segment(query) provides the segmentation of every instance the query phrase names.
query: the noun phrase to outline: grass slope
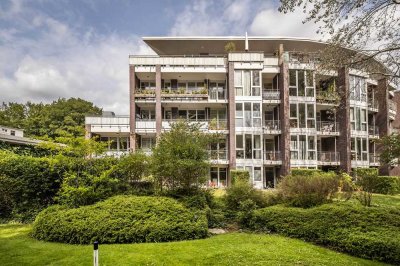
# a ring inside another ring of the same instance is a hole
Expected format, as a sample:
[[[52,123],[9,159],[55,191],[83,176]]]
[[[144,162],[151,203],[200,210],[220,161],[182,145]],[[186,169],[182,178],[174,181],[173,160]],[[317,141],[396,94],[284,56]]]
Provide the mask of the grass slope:
[[[212,237],[207,239],[190,241],[164,243],[101,245],[99,249],[100,259],[100,265],[385,265],[380,263],[356,258],[297,240],[273,235],[266,235],[239,233],[232,233]],[[71,245],[38,241],[28,237],[31,227],[26,225],[0,225],[0,265],[92,265],[92,245]]]

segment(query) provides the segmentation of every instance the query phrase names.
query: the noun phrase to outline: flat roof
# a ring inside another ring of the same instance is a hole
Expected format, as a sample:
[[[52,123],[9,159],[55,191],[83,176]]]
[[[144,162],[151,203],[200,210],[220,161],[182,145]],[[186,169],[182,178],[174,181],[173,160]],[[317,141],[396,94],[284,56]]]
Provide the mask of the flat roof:
[[[43,141],[40,140],[32,139],[24,137],[15,136],[3,134],[0,134],[0,141],[2,141],[14,144],[33,145],[35,145]]]
[[[226,54],[225,49],[225,45],[229,42],[234,42],[237,51],[244,51],[245,47],[245,36],[159,36],[154,36],[152,37],[142,37],[143,41],[159,55],[188,55],[211,54]],[[249,47],[249,51],[262,51],[267,54],[273,54],[277,52],[280,44],[283,44],[284,50],[289,51],[318,52],[316,51],[321,50],[328,44],[322,41],[321,41],[304,38],[279,36],[249,36],[248,39]]]

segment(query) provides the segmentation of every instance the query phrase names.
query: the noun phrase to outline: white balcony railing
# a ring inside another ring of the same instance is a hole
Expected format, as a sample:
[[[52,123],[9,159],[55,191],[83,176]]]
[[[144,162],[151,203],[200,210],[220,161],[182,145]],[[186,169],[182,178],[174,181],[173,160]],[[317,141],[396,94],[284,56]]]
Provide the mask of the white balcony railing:
[[[379,165],[380,161],[380,155],[378,154],[370,153],[369,156],[369,163],[375,165]]]
[[[264,160],[267,161],[281,161],[281,155],[280,151],[265,151],[263,152],[264,156]]]
[[[368,125],[368,134],[371,136],[375,136],[379,137],[379,127],[377,126],[372,125]]]
[[[228,158],[228,151],[226,150],[209,150],[209,154],[211,162],[212,161],[226,161]]]
[[[155,56],[130,56],[129,59],[131,65],[140,66],[153,66],[157,65],[166,66],[195,66],[204,67],[209,66],[226,67],[226,58],[222,56],[169,56],[165,57]]]
[[[263,127],[264,131],[268,131],[266,132],[273,131],[279,131],[280,129],[280,120],[264,120]]]

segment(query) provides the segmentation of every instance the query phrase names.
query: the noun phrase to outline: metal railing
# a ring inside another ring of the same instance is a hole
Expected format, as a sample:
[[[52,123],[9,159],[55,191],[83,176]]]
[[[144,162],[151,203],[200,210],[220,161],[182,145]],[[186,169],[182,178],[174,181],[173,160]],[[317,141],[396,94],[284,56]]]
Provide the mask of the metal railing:
[[[264,160],[271,161],[280,161],[281,159],[281,155],[280,151],[263,151],[264,159]]]
[[[371,135],[379,136],[379,127],[372,125],[368,125],[368,134]]]
[[[339,123],[335,122],[327,121],[317,121],[317,131],[322,133],[323,134],[335,133],[339,133]]]
[[[340,160],[340,156],[339,152],[318,152],[318,161],[321,162],[339,162]]]
[[[264,120],[263,125],[263,129],[269,131],[281,130],[280,129],[280,120]]]
[[[226,130],[227,128],[227,120],[225,119],[199,119],[195,120],[185,119],[162,119],[162,122],[173,123],[175,123],[179,121],[187,121],[191,123],[198,123],[203,129],[203,126],[207,126],[205,127],[209,130]]]
[[[262,93],[263,99],[264,100],[279,100],[280,98],[280,92],[279,90],[275,90],[271,89],[267,90],[264,89]]]
[[[370,153],[369,156],[369,163],[375,164],[380,163],[380,155],[372,153]]]
[[[227,150],[208,150],[209,154],[210,160],[227,160],[228,156]]]

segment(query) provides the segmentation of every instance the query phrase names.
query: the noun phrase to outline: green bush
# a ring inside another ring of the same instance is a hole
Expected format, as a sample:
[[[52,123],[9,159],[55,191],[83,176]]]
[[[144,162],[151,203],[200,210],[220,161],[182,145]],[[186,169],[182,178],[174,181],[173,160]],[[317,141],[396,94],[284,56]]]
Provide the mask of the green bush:
[[[390,195],[399,194],[400,192],[400,177],[396,176],[377,176],[376,179],[375,185],[372,190],[373,193],[386,194],[392,194]]]
[[[257,210],[254,211],[251,217],[249,228],[254,230],[268,232],[278,233],[286,236],[298,238],[309,241],[360,257],[379,260],[395,264],[400,264],[400,209],[392,207],[379,208],[375,207],[367,208],[360,206],[354,206],[347,202],[338,204],[328,204],[309,209],[291,208],[280,206],[275,206]]]
[[[59,190],[65,168],[59,160],[50,158],[41,158],[17,155],[11,152],[4,151],[0,151],[0,172],[3,177],[1,186],[7,195],[3,195],[7,198],[8,206],[8,210],[3,209],[1,216],[8,216],[12,213],[13,218],[23,222],[32,220],[37,212],[54,202],[54,197]]]
[[[354,174],[356,178],[356,183],[360,190],[361,190],[358,194],[357,198],[360,202],[362,204],[365,206],[371,206],[372,196],[372,194],[377,186],[378,176],[378,169],[370,168],[356,168],[358,169],[354,169]]]
[[[244,182],[250,182],[250,176],[248,171],[244,170],[231,170],[230,172],[232,180],[232,183],[239,182],[237,181]]]
[[[329,201],[338,190],[340,178],[335,173],[331,172],[324,172],[316,170],[292,170],[292,174],[283,178],[278,185],[278,190],[281,191],[283,198],[289,205],[297,207],[303,207],[305,208],[320,205]]]
[[[32,234],[33,237],[40,240],[79,244],[89,244],[96,240],[102,243],[126,243],[159,242],[204,238],[208,235],[206,215],[204,211],[191,211],[175,200],[170,198],[158,197],[116,196],[93,205],[72,209],[60,206],[53,206],[45,210],[38,215],[33,225]]]

